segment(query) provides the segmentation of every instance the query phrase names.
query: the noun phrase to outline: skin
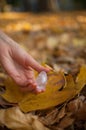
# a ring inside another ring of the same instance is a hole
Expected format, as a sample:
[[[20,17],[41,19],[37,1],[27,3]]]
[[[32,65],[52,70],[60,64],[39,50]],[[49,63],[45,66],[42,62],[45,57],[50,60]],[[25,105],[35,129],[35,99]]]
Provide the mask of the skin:
[[[37,85],[35,79],[33,70],[35,70],[39,72],[43,71],[48,72],[49,70],[49,68],[46,68],[42,66],[36,61],[34,60],[30,54],[29,54],[18,44],[6,35],[4,33],[0,32],[0,62],[2,66],[7,73],[20,87],[21,91],[25,92],[29,91],[38,92],[37,88],[36,90]]]

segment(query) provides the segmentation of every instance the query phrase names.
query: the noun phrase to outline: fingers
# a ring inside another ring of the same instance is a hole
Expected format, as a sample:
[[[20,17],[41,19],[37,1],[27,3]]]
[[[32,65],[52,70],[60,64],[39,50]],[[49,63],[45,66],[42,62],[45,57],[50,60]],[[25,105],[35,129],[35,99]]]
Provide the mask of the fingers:
[[[48,72],[49,70],[49,68],[44,67],[41,65],[28,54],[26,57],[25,65],[26,64],[28,66],[30,66],[34,69],[39,72],[44,71]]]
[[[9,44],[5,45],[7,44],[4,45],[6,49],[5,53],[6,52],[5,54],[0,57],[1,58],[1,62],[6,71],[9,75],[18,85],[23,86],[25,87],[21,87],[21,90],[25,91],[29,91],[38,92],[36,89],[37,85],[35,81],[34,76],[31,77],[30,71],[28,73],[28,74],[23,73],[23,74],[19,72],[24,72],[22,68],[22,67],[27,70],[30,70],[31,67],[32,68],[38,71],[39,72],[44,71],[48,72],[49,70],[49,69],[42,66],[36,61],[24,50],[17,44],[12,40],[8,38],[10,37],[6,37],[7,40],[5,40],[7,41],[3,40],[8,43],[12,43],[13,44]],[[18,68],[16,65],[16,64],[20,66]],[[2,53],[4,49],[2,47]],[[30,75],[30,77],[28,76],[26,75]],[[7,49],[8,46],[8,51]],[[31,81],[29,80],[32,79]]]
[[[2,64],[6,71],[13,80],[20,86],[20,90],[23,92],[30,92],[28,91],[32,92],[36,92],[36,89],[37,85],[35,81],[33,70],[29,68],[29,69],[25,74],[25,76],[23,70],[22,72],[22,76],[21,73],[18,72],[18,70],[20,68],[21,70],[21,67],[18,68],[18,69],[16,67],[12,59],[10,58],[12,57],[10,57],[6,55],[7,56],[4,56],[2,57],[3,61],[2,59]],[[28,71],[28,75],[27,73]]]
[[[2,60],[1,59],[2,62],[1,63],[5,70],[12,79],[19,85],[25,86],[27,83],[26,79],[23,77],[23,80],[20,74],[18,72],[15,66],[13,60],[8,56],[10,55],[6,55],[6,57],[4,54],[2,58],[1,56]]]
[[[26,86],[19,87],[21,88],[19,89],[23,92],[35,92],[36,88],[36,84],[34,83],[32,83],[28,82],[30,83]]]
[[[44,90],[38,90],[37,88],[37,84],[34,83],[30,84],[30,83],[26,86],[24,86],[20,87],[20,89],[21,91],[26,93],[27,92],[32,92],[36,94],[46,91]]]
[[[13,57],[17,62],[23,66],[28,69],[29,66],[33,68],[34,69],[39,72],[44,71],[48,72],[50,69],[42,66],[34,59],[33,59],[31,55],[28,54],[25,50],[18,46],[18,48],[13,49],[13,54],[12,52]],[[16,50],[16,49],[18,49],[17,53]]]

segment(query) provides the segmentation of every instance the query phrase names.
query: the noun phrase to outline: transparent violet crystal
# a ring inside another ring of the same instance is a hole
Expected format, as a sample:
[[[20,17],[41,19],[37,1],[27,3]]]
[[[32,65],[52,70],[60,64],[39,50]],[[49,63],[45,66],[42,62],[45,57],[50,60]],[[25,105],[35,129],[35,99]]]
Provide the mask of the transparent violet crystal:
[[[42,92],[40,91],[45,91],[47,82],[47,73],[45,71],[41,71],[43,72],[40,72],[36,80],[37,86],[37,91]]]

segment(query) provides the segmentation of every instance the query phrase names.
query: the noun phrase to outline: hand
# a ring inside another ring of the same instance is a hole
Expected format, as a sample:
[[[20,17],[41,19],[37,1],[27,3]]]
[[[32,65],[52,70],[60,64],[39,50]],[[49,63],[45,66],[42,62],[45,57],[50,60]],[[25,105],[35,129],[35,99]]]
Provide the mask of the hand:
[[[30,55],[22,48],[15,42],[7,36],[4,33],[0,32],[0,61],[3,67],[8,74],[17,84],[21,86],[20,89],[23,91],[31,91],[35,92],[37,91],[36,89],[37,83],[36,85],[33,69],[34,69],[39,72],[44,71],[48,72],[49,70],[49,69],[42,66],[31,57],[31,55]]]

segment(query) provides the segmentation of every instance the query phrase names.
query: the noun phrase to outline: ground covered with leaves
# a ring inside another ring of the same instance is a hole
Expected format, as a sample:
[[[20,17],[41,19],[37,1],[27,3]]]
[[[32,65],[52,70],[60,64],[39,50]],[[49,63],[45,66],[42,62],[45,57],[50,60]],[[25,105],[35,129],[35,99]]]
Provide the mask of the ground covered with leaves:
[[[33,15],[35,14],[7,14],[1,15],[0,20],[0,25],[3,31],[4,31],[11,37],[24,47],[37,61],[41,63],[45,63],[53,68],[53,72],[48,74],[48,81],[47,85],[46,92],[42,94],[36,95],[30,94],[28,97],[28,94],[22,95],[19,91],[17,85],[8,79],[6,81],[6,76],[2,71],[2,67],[0,70],[0,108],[0,123],[2,127],[0,129],[4,130],[8,129],[17,130],[71,130],[86,130],[86,17],[85,12],[75,12],[71,13],[49,14]],[[2,95],[3,91],[7,85],[6,93]],[[15,99],[15,94],[17,95]],[[14,93],[11,92],[14,90]],[[3,82],[5,79],[5,83]],[[10,89],[13,88],[13,90]]]

